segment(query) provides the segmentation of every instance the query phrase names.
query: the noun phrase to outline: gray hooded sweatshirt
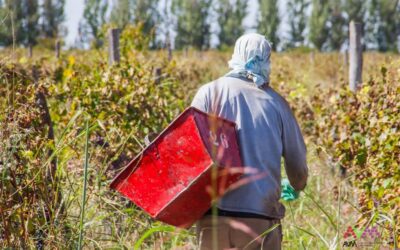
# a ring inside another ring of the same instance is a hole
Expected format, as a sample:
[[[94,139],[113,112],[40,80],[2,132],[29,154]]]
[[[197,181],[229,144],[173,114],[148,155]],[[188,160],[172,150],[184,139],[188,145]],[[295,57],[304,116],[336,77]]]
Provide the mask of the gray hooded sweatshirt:
[[[237,124],[237,130],[243,164],[258,171],[257,175],[263,178],[255,179],[225,194],[217,203],[218,208],[226,211],[252,213],[279,219],[283,217],[285,212],[283,205],[279,202],[281,190],[281,157],[283,156],[287,175],[292,186],[297,190],[303,190],[306,184],[308,172],[306,161],[306,149],[300,129],[294,116],[287,102],[275,91],[271,87],[259,88],[251,81],[239,76],[225,76],[200,87],[191,105],[205,112],[215,114],[226,119],[233,121]],[[241,178],[247,178],[253,174],[246,174]]]

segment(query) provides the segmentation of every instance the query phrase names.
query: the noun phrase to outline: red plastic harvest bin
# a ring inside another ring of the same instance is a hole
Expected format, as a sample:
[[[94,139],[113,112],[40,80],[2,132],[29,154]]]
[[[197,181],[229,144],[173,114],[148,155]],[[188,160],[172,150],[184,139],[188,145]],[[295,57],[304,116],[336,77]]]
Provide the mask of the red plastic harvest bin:
[[[115,189],[149,214],[153,218],[178,227],[189,227],[199,219],[211,206],[212,197],[221,196],[232,184],[238,180],[242,173],[242,164],[240,156],[235,127],[235,123],[200,111],[192,107],[187,109],[174,120],[159,136],[128,164],[125,168],[111,183],[111,188]],[[217,195],[211,195],[213,183]],[[215,177],[213,182],[211,176]]]

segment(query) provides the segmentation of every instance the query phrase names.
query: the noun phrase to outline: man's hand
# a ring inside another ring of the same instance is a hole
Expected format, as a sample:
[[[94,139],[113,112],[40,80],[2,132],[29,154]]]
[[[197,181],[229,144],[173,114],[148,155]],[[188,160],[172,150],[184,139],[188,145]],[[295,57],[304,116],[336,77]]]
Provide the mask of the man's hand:
[[[290,184],[289,180],[285,178],[286,179],[282,179],[281,184],[281,198],[286,201],[292,201],[298,198],[299,196],[299,192],[294,189]]]

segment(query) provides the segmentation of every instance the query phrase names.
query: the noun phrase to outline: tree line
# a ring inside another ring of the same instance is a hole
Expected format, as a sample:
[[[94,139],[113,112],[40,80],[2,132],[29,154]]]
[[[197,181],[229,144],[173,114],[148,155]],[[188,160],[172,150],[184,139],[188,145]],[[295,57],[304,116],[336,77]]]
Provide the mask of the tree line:
[[[38,0],[0,0],[0,46],[8,46],[12,45],[14,40],[17,44],[21,44],[27,46],[36,44],[40,38],[55,38],[63,33],[61,24],[65,19],[64,8],[65,0],[42,0],[40,6]]]
[[[198,49],[208,49],[211,45],[211,36],[215,34],[218,38],[218,48],[233,46],[236,38],[249,29],[255,30],[264,35],[271,41],[274,49],[288,49],[298,47],[312,47],[323,51],[338,50],[346,46],[348,37],[348,23],[352,20],[363,23],[364,43],[366,49],[375,49],[381,51],[399,51],[400,23],[400,0],[259,0],[255,27],[246,27],[244,20],[250,13],[249,1],[243,0],[114,0],[111,6],[109,0],[85,0],[84,13],[79,25],[79,35],[82,43],[90,43],[94,46],[99,47],[103,44],[104,34],[102,27],[108,26],[117,27],[122,29],[131,24],[141,24],[144,35],[151,37],[150,46],[154,48],[162,47],[166,40],[172,39],[171,32],[177,34],[173,37],[176,49],[191,47]],[[65,0],[0,0],[0,19],[4,23],[0,27],[0,46],[12,45],[13,39],[19,44],[26,45],[35,45],[40,38],[55,38],[64,36],[62,25],[65,18],[64,10]],[[218,26],[218,31],[213,30],[212,26]],[[286,28],[282,33],[282,25]],[[286,13],[280,13],[283,8]]]

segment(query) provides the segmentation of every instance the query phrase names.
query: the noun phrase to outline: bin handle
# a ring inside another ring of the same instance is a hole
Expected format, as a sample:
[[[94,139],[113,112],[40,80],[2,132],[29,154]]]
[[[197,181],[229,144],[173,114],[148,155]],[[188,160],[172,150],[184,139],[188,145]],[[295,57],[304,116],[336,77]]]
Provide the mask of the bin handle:
[[[149,134],[147,134],[144,139],[144,142],[146,146],[149,146],[151,142],[150,143]]]
[[[154,132],[151,132],[149,133],[145,136],[144,141],[145,145],[148,146],[151,144],[151,140],[152,141],[156,138],[158,134]]]
[[[146,147],[150,145],[151,144],[150,137],[150,136],[153,137],[157,136],[157,134],[153,132],[148,134],[147,134],[144,139],[144,144],[145,142]],[[161,158],[160,157],[159,151],[157,146],[155,144],[156,156],[157,160]]]

